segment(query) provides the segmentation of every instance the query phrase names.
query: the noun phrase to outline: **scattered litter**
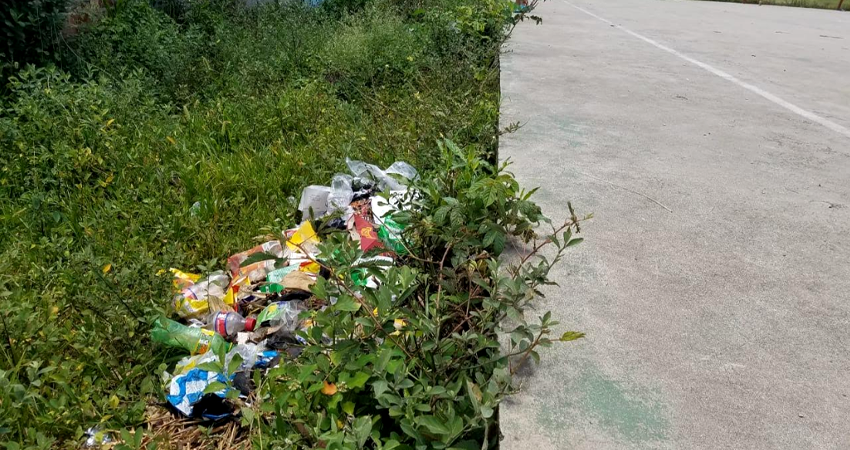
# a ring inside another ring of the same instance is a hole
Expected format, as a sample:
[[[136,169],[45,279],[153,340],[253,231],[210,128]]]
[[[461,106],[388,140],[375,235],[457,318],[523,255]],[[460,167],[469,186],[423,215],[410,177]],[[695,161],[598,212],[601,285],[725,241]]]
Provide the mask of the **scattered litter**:
[[[283,231],[281,240],[271,240],[228,257],[225,269],[199,275],[172,268],[174,294],[171,304],[180,321],[162,318],[155,321],[151,336],[154,342],[185,351],[187,355],[176,363],[172,373],[163,373],[168,404],[180,415],[196,420],[217,421],[239,415],[239,402],[232,400],[237,397],[247,400],[254,388],[253,381],[257,375],[282,363],[282,357],[296,357],[308,343],[305,337],[312,326],[308,311],[325,309],[327,302],[316,301],[310,290],[319,277],[329,278],[330,271],[325,267],[318,247],[322,240],[316,230],[345,233],[368,254],[355,262],[351,283],[363,289],[379,287],[378,281],[365,267],[387,268],[395,264],[397,257],[407,252],[403,239],[404,227],[392,218],[395,214],[408,208],[407,184],[418,177],[417,170],[405,162],[396,162],[384,170],[361,161],[345,160],[351,173],[334,175],[329,186],[309,186],[304,189],[298,207],[303,219],[297,227]],[[100,445],[111,439],[92,428],[86,446]],[[196,212],[201,206],[197,202],[191,209]],[[158,413],[161,421],[173,424]],[[236,432],[229,428],[232,439]]]
[[[197,201],[191,206],[189,210],[190,216],[195,217],[199,215],[201,211],[202,205],[200,201]]]
[[[212,420],[224,418],[232,412],[232,408],[216,412],[219,408],[209,405],[203,408],[200,414],[193,414],[195,405],[206,395],[212,395],[224,399],[228,389],[224,387],[219,391],[209,394],[205,394],[206,388],[214,382],[225,384],[228,380],[222,374],[195,368],[184,374],[180,374],[171,379],[169,390],[167,397],[169,403],[186,416],[198,416]],[[207,403],[213,403],[217,405],[224,402],[210,402],[208,399]]]
[[[106,432],[101,431],[98,427],[92,427],[85,431],[87,438],[84,444],[84,447],[101,447],[112,443],[113,441],[112,437]]]
[[[302,192],[300,203],[298,208],[304,218],[316,218],[321,217],[329,210],[328,199],[332,191],[331,187],[323,186],[307,186]]]

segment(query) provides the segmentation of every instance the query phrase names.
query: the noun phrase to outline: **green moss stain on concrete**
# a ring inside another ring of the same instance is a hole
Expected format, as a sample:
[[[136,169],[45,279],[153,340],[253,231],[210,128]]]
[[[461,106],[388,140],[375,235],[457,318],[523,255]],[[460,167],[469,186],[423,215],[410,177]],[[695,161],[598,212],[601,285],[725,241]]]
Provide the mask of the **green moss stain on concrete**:
[[[638,388],[629,388],[619,382],[608,379],[601,372],[584,370],[578,380],[576,388],[584,393],[585,405],[586,410],[598,419],[600,426],[608,429],[615,430],[627,440],[632,442],[652,440],[664,440],[669,426],[663,415],[663,408],[660,403],[651,399],[650,393]]]
[[[615,441],[637,444],[668,440],[670,426],[664,404],[658,400],[659,395],[656,391],[629,383],[611,379],[590,361],[584,360],[579,363],[580,368],[575,375],[565,377],[563,391],[555,394],[544,401],[545,405],[538,412],[538,424],[556,433],[566,427],[589,430]]]

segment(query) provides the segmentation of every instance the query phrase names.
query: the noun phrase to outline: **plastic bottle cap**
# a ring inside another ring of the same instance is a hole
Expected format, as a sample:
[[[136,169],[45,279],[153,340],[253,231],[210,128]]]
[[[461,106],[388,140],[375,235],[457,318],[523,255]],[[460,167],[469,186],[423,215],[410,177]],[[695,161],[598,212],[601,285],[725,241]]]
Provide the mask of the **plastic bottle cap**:
[[[256,318],[254,317],[250,317],[246,318],[245,326],[245,330],[248,331],[253,331],[255,327],[256,323]]]

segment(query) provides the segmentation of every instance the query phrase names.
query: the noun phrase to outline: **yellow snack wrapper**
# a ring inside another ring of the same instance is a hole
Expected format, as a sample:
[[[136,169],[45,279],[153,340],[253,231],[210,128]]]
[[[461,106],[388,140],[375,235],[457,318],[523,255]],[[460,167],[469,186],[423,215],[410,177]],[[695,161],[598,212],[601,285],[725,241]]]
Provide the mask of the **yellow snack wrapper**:
[[[176,292],[182,290],[198,281],[202,275],[185,272],[175,268],[170,268],[169,271],[175,276],[172,282]]]
[[[288,231],[287,233],[287,240],[286,244],[289,249],[295,251],[300,251],[299,246],[305,247],[308,249],[316,244],[320,242],[315,231],[312,226],[311,222],[305,220],[290,236]]]
[[[309,262],[311,263],[301,265],[298,270],[302,272],[310,273],[313,274],[317,274],[320,272],[321,268],[320,264],[319,264],[315,262]]]

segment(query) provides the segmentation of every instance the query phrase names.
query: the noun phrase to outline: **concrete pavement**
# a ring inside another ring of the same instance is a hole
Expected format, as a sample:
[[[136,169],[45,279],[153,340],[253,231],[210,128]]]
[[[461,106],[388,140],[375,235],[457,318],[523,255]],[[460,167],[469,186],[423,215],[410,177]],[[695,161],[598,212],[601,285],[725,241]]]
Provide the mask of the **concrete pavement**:
[[[596,218],[584,227],[585,240],[552,275],[562,286],[548,289],[539,311],[552,310],[564,330],[586,331],[587,339],[542,351],[541,366],[528,370],[520,394],[503,404],[500,413],[504,450],[581,449],[850,449],[850,129],[850,13],[713,2],[646,0],[547,0],[536,12],[545,19],[541,26],[526,23],[517,27],[502,59],[502,126],[520,121],[522,130],[502,138],[500,156],[515,161],[512,170],[525,187],[541,186],[536,198],[550,218],[564,219],[567,199],[581,212],[593,212]]]

